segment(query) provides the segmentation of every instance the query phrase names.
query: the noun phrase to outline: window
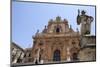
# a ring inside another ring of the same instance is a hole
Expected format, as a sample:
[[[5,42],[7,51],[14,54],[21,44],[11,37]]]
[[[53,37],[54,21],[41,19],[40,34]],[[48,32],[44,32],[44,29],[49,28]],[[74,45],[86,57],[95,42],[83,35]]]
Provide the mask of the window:
[[[38,44],[41,46],[44,44],[41,42]]]
[[[75,44],[75,41],[73,41],[72,44]]]
[[[43,45],[43,41],[40,41],[39,45],[42,46]]]
[[[56,28],[56,33],[59,33],[60,32],[60,28]]]

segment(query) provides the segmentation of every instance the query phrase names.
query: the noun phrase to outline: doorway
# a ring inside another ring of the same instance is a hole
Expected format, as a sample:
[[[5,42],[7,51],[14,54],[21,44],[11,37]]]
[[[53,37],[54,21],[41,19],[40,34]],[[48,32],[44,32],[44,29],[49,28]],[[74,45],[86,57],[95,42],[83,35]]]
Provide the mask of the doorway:
[[[53,61],[60,61],[61,59],[60,54],[60,50],[55,50],[53,56]]]

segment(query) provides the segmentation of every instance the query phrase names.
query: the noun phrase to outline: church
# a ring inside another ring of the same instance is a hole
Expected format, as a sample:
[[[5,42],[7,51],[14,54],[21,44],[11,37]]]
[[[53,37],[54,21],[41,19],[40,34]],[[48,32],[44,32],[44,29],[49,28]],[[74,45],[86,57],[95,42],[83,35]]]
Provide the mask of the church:
[[[33,63],[36,64],[54,63],[66,62],[83,61],[88,61],[89,56],[88,55],[89,51],[88,53],[89,50],[90,52],[93,56],[89,59],[90,61],[95,60],[95,52],[96,54],[95,49],[95,36],[89,35],[90,33],[90,24],[87,25],[86,23],[85,26],[83,22],[91,23],[93,21],[93,17],[87,15],[86,16],[84,11],[81,11],[81,15],[79,15],[80,13],[78,10],[77,22],[78,26],[79,24],[83,25],[81,27],[81,34],[78,30],[77,28],[77,31],[75,31],[73,30],[67,19],[63,19],[59,16],[58,15],[55,19],[51,19],[48,21],[48,25],[46,26],[45,27],[42,32],[37,31],[36,35],[35,35],[31,38],[33,38],[33,45],[31,55],[33,59]],[[90,47],[87,47],[88,42],[87,41],[88,38],[89,44],[93,43],[92,44],[94,45],[89,45],[88,46]],[[85,43],[85,46],[82,44]],[[87,51],[84,50],[85,48]],[[84,53],[88,52],[87,54]],[[86,26],[88,27],[83,27]],[[92,46],[92,50],[91,47],[91,46]],[[87,36],[88,35],[90,36]],[[90,49],[87,49],[88,48]],[[86,59],[88,60],[85,60]]]
[[[52,20],[49,20],[48,24],[40,34],[38,31],[34,37],[33,35],[34,43],[32,51],[32,55],[34,59],[34,64],[35,62],[37,63],[41,62],[48,63],[52,63],[53,61],[56,62],[62,61],[64,62],[72,60],[78,60],[77,55],[77,54],[80,49],[79,43],[80,37],[79,31],[77,31],[79,30],[75,31],[70,27],[72,26],[69,26],[67,19],[61,19],[60,15],[59,17],[58,15],[55,20],[51,19]]]

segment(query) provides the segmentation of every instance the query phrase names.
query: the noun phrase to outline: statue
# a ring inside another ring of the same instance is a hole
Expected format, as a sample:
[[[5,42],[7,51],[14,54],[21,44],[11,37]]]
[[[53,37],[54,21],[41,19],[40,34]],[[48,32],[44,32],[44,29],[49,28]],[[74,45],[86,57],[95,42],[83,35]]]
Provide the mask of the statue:
[[[40,33],[39,32],[39,30],[37,30],[36,34]]]
[[[34,59],[34,63],[37,64],[39,64],[39,60],[40,54],[40,47],[37,51],[36,56]]]
[[[70,52],[70,48],[68,46],[67,51],[67,61],[71,61]]]
[[[81,12],[81,16],[80,14],[80,10],[78,10],[77,23],[79,26],[81,23],[81,35],[90,34],[91,26],[91,22],[93,21],[93,17],[91,16],[86,15],[86,13],[83,9]]]

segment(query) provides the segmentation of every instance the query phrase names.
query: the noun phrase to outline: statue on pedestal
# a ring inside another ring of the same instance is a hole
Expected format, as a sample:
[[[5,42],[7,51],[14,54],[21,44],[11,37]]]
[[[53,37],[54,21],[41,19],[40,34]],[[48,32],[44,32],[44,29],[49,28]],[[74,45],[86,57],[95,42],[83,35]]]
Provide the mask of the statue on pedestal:
[[[93,21],[93,17],[91,16],[86,15],[86,13],[83,9],[81,12],[81,16],[80,14],[80,10],[78,10],[77,23],[79,26],[81,23],[81,35],[83,35],[90,34],[91,30],[90,32],[91,28],[91,22]]]

